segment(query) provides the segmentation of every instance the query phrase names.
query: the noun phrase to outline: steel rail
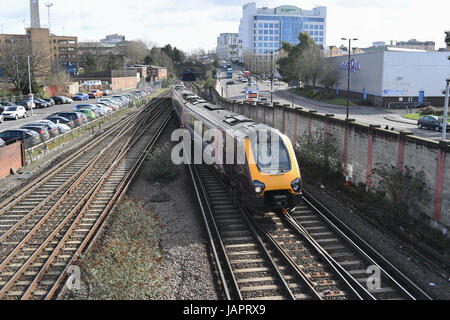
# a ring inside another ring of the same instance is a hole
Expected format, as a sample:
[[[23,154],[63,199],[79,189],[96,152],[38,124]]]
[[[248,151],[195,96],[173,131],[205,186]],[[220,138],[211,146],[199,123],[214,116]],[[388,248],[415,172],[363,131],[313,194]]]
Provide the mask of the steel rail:
[[[367,242],[346,225],[327,208],[310,194],[308,191],[304,190],[303,200],[314,212],[322,218],[325,223],[329,226],[355,250],[365,259],[373,265],[378,266],[383,275],[389,279],[403,294],[413,300],[420,299],[431,300],[433,299],[408,277],[390,262]],[[395,277],[390,274],[391,273],[395,274]],[[409,287],[410,289],[405,288],[405,286]],[[414,293],[409,292],[411,289]]]
[[[6,291],[14,282],[21,274],[25,269],[42,250],[47,243],[62,227],[68,220],[72,216],[73,212],[79,208],[85,200],[87,196],[89,196],[92,189],[87,194],[75,207],[70,214],[66,216],[66,217],[52,233],[47,239],[48,241],[45,241],[22,266],[9,280],[3,287],[0,293],[0,297],[4,295]],[[3,262],[1,266],[0,270],[3,270],[6,265],[14,256],[18,251],[26,242],[29,238],[29,236],[23,240]],[[119,154],[118,157],[123,154],[124,146],[129,143],[135,133],[138,129],[135,129],[132,136],[128,139],[126,143],[121,149],[122,150]],[[125,135],[132,128],[127,128],[117,137],[124,137]],[[39,228],[42,223],[41,223],[33,228],[33,233]],[[108,145],[113,147],[113,142]],[[148,118],[151,113],[144,118],[144,119]],[[84,178],[87,174],[79,178]],[[114,141],[118,141],[115,138]],[[47,213],[47,218],[49,215]],[[138,122],[141,123],[141,121]]]
[[[123,195],[126,191],[130,183],[139,169],[143,162],[143,161],[136,165],[139,161],[139,158],[133,167],[120,183],[115,193],[92,227],[87,235],[80,244],[62,272],[49,291],[45,298],[47,300],[51,299],[63,281],[67,274],[68,268],[75,263],[79,255],[90,241],[94,241],[98,234],[96,231],[99,227],[106,216]],[[62,247],[63,243],[71,233],[67,232],[54,252],[47,262],[40,271],[38,275],[25,293],[22,299],[28,299],[47,269],[51,264],[50,260],[55,258]],[[171,117],[170,113],[163,121],[156,133],[141,154],[148,154],[148,150],[152,148],[166,126]],[[120,162],[126,154],[126,152],[124,152],[121,159],[115,162],[114,166],[110,170],[109,174],[111,174],[113,170]],[[88,202],[81,211],[80,215],[87,210],[90,202]],[[76,223],[75,220],[69,229],[69,231],[74,229]],[[96,188],[95,194],[99,192],[101,185],[100,183]],[[90,200],[92,202],[94,194],[90,196]],[[106,180],[106,177],[101,180]],[[130,146],[127,151],[132,147]]]

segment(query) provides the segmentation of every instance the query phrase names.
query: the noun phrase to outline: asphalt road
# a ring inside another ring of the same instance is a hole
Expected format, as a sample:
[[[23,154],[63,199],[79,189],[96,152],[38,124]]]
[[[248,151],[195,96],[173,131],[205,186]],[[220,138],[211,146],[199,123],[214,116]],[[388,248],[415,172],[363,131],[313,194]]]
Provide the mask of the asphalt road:
[[[350,117],[360,123],[378,125],[384,128],[387,126],[395,131],[409,130],[416,136],[436,140],[442,140],[442,132],[437,132],[425,129],[419,129],[417,126],[417,121],[409,120],[401,117],[405,114],[405,110],[387,110],[381,107],[376,107],[358,106],[349,108]],[[292,98],[294,101],[294,106],[298,107],[302,107],[307,110],[314,110],[324,114],[334,114],[336,118],[346,119],[346,106],[335,106],[304,98],[297,95],[292,96],[287,84],[279,86],[274,86],[273,101],[278,103],[292,105]],[[246,84],[238,83],[234,85],[225,85],[231,79],[220,79],[220,87],[223,87],[223,96],[230,99],[241,100],[245,100],[245,90]],[[269,103],[271,100],[271,84],[258,81],[257,86],[260,91],[260,97],[265,97]],[[219,77],[225,77],[225,73],[219,73]],[[234,73],[234,81],[238,75]],[[450,132],[446,135],[450,138]],[[222,90],[218,90],[220,95]]]

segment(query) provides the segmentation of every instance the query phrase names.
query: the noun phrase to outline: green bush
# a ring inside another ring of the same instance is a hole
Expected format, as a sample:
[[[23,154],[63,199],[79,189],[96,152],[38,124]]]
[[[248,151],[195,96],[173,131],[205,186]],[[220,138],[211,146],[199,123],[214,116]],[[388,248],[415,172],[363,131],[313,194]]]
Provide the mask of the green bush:
[[[161,146],[157,146],[151,155],[147,158],[148,162],[148,165],[146,169],[146,175],[149,180],[153,182],[159,182],[166,183],[175,180],[180,173],[181,167],[173,163],[171,157],[171,153],[172,149],[168,143]]]

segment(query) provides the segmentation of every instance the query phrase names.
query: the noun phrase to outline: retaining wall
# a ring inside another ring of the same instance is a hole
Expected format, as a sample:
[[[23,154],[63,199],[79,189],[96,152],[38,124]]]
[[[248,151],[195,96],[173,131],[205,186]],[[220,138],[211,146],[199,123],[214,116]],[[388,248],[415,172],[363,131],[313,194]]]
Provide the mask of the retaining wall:
[[[11,168],[17,170],[24,166],[25,162],[24,151],[22,142],[19,141],[12,144],[0,148],[0,179],[4,178],[10,174]]]
[[[406,166],[413,167],[417,170],[423,170],[426,174],[426,180],[432,195],[432,200],[429,206],[420,209],[430,217],[430,224],[437,228],[449,228],[450,222],[450,141],[435,141],[414,136],[409,131],[393,132],[376,126],[357,123],[353,119],[346,120],[338,119],[331,115],[320,114],[314,111],[307,111],[300,108],[293,109],[288,105],[281,105],[274,102],[274,105],[260,104],[255,105],[248,103],[228,100],[221,97],[216,90],[212,90],[215,103],[228,109],[278,129],[287,135],[295,145],[306,132],[312,132],[317,129],[322,129],[334,138],[344,174],[348,176],[353,184],[363,183],[369,187],[373,184],[369,174],[378,162],[396,166],[401,169]]]

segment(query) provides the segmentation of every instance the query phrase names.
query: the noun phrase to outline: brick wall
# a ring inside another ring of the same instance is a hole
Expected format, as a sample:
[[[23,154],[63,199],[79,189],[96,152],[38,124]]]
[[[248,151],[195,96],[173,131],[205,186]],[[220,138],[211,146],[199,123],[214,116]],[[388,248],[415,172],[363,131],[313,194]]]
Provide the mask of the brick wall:
[[[17,170],[24,165],[24,157],[23,150],[21,142],[16,142],[14,143],[0,148],[0,179],[1,179],[9,175],[12,167]]]
[[[432,199],[429,205],[421,208],[430,218],[430,223],[434,226],[450,226],[450,187],[448,183],[450,179],[450,141],[434,141],[413,136],[411,132],[394,132],[380,128],[379,126],[360,124],[351,119],[347,121],[336,118],[332,115],[320,114],[314,111],[306,111],[299,108],[293,109],[288,106],[259,104],[255,105],[222,99],[214,89],[214,102],[226,108],[278,129],[283,132],[295,143],[307,132],[322,129],[329,133],[335,140],[335,144],[343,172],[349,176],[352,184],[365,183],[369,188],[372,184],[369,174],[378,162],[396,166],[401,169],[406,166],[413,167],[417,170],[423,170],[426,174],[426,180],[431,192]]]

